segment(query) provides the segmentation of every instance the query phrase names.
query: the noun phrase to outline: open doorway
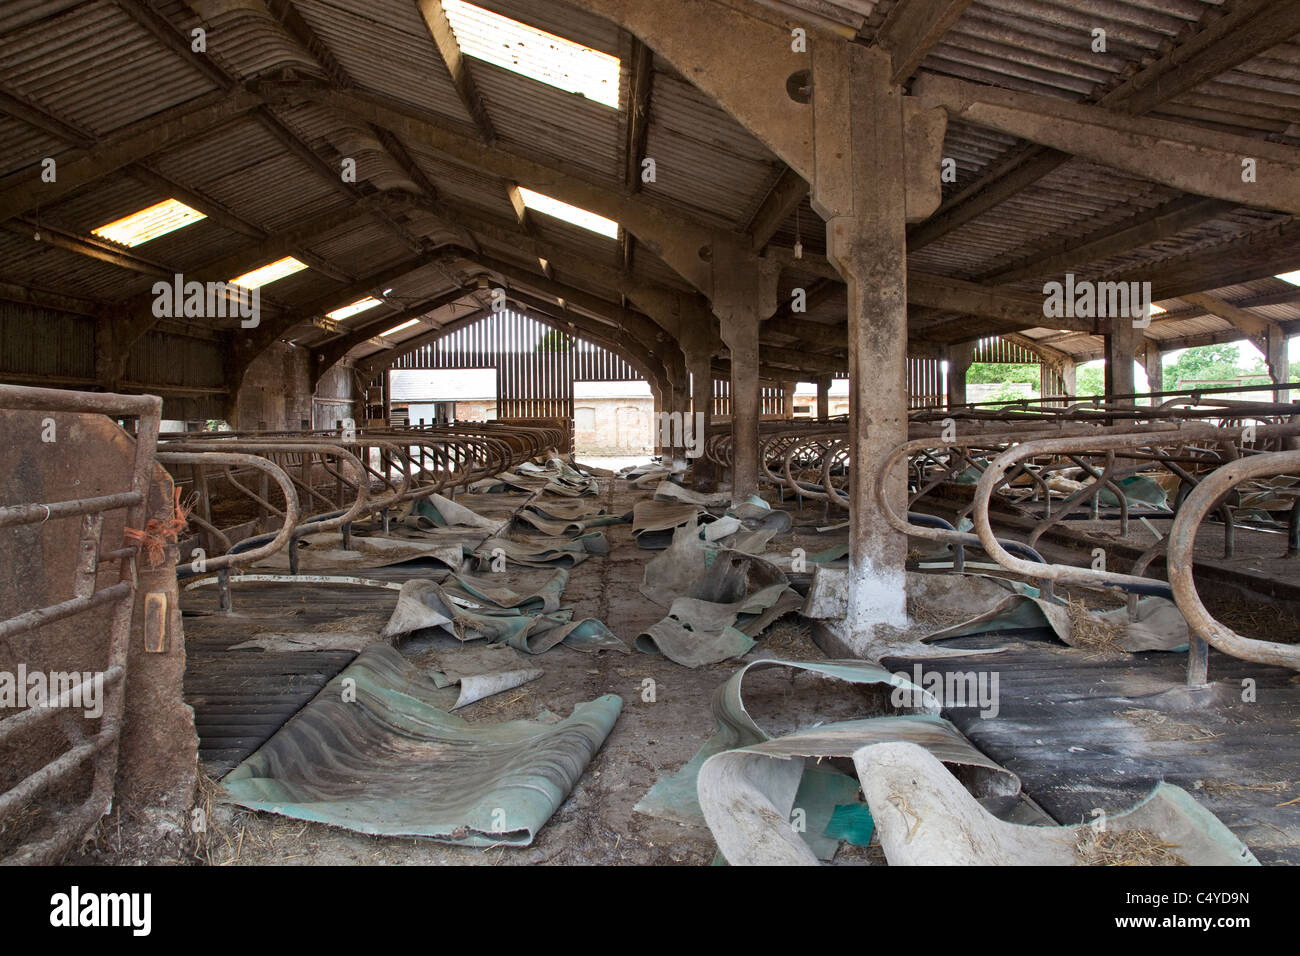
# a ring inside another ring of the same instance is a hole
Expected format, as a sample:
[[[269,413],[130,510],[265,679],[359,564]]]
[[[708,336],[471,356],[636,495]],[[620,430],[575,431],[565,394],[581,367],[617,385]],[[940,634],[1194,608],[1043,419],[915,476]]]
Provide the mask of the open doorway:
[[[575,455],[580,461],[615,470],[626,465],[643,463],[649,460],[654,450],[653,419],[653,399],[648,382],[642,380],[625,381],[574,381],[574,437]]]

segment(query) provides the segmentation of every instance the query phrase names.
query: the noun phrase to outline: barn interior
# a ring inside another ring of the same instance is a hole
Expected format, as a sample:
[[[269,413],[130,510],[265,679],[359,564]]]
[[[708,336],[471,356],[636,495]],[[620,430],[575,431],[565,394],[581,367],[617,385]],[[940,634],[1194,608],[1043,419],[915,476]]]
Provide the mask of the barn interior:
[[[1288,352],[1300,310],[1300,3],[1236,0],[24,0],[0,8],[0,422],[0,862],[101,864],[1267,864],[1300,863],[1300,441]],[[1164,388],[1169,353],[1231,342],[1260,352],[1263,382]],[[1035,397],[982,401],[967,387],[972,368],[1035,366]],[[1079,394],[1080,367],[1104,362],[1101,394]]]

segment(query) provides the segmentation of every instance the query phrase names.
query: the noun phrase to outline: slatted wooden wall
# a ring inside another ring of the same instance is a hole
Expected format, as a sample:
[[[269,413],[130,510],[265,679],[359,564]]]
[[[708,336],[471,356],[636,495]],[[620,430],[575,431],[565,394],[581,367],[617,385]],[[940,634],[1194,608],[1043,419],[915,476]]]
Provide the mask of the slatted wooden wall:
[[[573,383],[577,381],[640,381],[643,377],[620,356],[602,347],[554,329],[529,315],[505,310],[486,317],[395,359],[392,369],[448,369],[495,368],[499,418],[573,417]]]

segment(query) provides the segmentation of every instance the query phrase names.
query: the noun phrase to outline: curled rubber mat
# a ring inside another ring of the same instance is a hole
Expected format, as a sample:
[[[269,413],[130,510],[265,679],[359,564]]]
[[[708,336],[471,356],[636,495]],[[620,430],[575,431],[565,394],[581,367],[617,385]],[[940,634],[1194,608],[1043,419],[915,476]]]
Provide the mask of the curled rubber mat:
[[[230,801],[246,807],[378,835],[427,837],[464,846],[527,845],[567,796],[610,732],[623,705],[620,697],[609,694],[577,706],[571,716],[553,725],[529,720],[495,724],[471,723],[447,712],[457,693],[441,689],[387,645],[374,645],[364,651],[273,737],[222,781]]]

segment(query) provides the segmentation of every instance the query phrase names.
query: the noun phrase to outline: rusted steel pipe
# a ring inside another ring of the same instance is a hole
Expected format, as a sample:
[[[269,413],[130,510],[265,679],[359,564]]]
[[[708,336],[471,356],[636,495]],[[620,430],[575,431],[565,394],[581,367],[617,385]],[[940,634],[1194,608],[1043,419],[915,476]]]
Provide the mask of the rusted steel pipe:
[[[205,559],[205,571],[214,571],[259,560],[277,552],[288,543],[299,520],[299,503],[293,483],[283,469],[264,458],[255,455],[224,452],[187,452],[159,451],[155,457],[161,464],[216,465],[237,465],[254,468],[267,472],[280,486],[286,502],[285,520],[274,539],[261,547],[245,552],[224,555]]]
[[[1187,497],[1174,521],[1167,540],[1166,565],[1175,600],[1194,635],[1224,653],[1245,660],[1300,670],[1300,646],[1246,638],[1216,620],[1208,611],[1200,599],[1193,576],[1194,551],[1196,534],[1203,519],[1214,508],[1221,497],[1228,493],[1241,481],[1300,469],[1300,450],[1262,454],[1230,462],[1204,478]]]

